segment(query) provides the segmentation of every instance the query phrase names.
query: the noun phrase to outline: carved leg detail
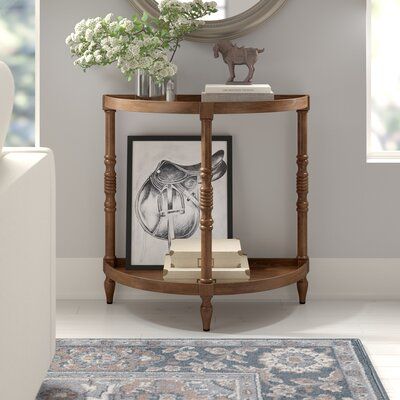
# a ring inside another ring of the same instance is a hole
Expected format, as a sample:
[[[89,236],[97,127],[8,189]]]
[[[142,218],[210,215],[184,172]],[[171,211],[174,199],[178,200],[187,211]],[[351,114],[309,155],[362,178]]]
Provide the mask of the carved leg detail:
[[[304,278],[304,279],[297,282],[297,287],[298,291],[299,299],[300,304],[304,304],[306,303],[306,299],[308,287],[308,282],[307,278]]]
[[[107,304],[112,304],[113,302],[114,293],[115,289],[115,281],[112,280],[107,277],[106,278],[104,282],[104,287],[106,296]]]
[[[104,165],[105,163],[104,183],[105,203],[104,201],[105,221],[105,254],[103,267],[107,264],[114,268],[116,263],[115,250],[115,225],[116,203],[115,197],[116,191],[116,176],[115,167],[116,163],[115,148],[115,110],[111,110],[105,109],[106,126],[105,149]],[[107,303],[112,305],[115,287],[115,282],[106,276],[104,286]]]
[[[212,214],[213,204],[212,171],[212,130],[213,108],[213,103],[201,103],[201,115],[202,130],[201,141],[201,175],[200,204],[201,218],[200,222],[201,238],[201,276],[199,286],[199,293],[202,300],[201,309],[201,314],[204,331],[209,331],[211,323],[212,311],[211,301],[213,293],[212,264],[212,235],[213,223]]]
[[[297,258],[300,265],[306,261],[308,265],[307,239],[308,221],[307,223],[308,211],[308,177],[309,179],[308,170],[307,137],[307,115],[308,109],[298,111],[298,146],[297,163],[298,167],[297,172],[297,193],[298,197],[297,202],[297,212],[298,220],[297,227],[298,231],[297,235],[298,239],[297,250]],[[306,276],[303,279],[297,282],[297,286],[300,304],[305,304],[308,286],[308,282]]]
[[[212,296],[202,296],[202,302],[200,310],[201,310],[201,314],[203,326],[203,330],[206,331],[210,331],[211,321],[213,309],[212,303],[211,302]]]

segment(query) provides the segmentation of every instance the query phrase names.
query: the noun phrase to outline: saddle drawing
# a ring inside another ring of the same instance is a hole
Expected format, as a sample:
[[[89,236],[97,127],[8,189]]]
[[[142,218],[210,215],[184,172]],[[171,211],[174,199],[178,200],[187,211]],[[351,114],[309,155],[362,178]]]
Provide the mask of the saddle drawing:
[[[199,198],[199,190],[201,182],[200,172],[201,164],[187,166],[177,164],[167,160],[162,160],[140,189],[136,197],[135,208],[136,215],[141,226],[149,235],[162,240],[168,240],[168,250],[173,239],[182,239],[191,237],[198,228],[200,219]],[[212,181],[220,179],[227,172],[227,165],[224,159],[224,150],[219,150],[212,157]]]

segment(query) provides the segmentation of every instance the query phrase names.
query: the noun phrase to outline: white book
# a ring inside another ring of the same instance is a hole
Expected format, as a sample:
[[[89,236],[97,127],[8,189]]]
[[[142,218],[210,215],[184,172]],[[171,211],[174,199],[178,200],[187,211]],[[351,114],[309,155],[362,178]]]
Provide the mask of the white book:
[[[201,270],[198,268],[177,268],[172,266],[171,260],[171,256],[167,254],[165,257],[164,264],[163,277],[164,281],[175,282],[183,282],[196,283],[201,277]],[[241,268],[212,268],[212,276],[217,282],[230,282],[247,281],[250,277],[250,271],[247,256],[243,255],[241,258]]]
[[[201,243],[200,239],[176,239],[171,242],[170,254],[173,267],[180,268],[200,268],[201,250]],[[212,244],[212,249],[213,267],[220,268],[240,268],[243,252],[242,252],[240,240],[236,239],[213,239]]]
[[[247,85],[243,84],[229,84],[231,85],[223,84],[206,84],[204,93],[267,93],[265,94],[272,93],[271,85],[267,84],[251,84]]]
[[[275,97],[273,93],[207,93],[203,92],[201,96],[202,102],[247,102],[268,101],[273,101]]]

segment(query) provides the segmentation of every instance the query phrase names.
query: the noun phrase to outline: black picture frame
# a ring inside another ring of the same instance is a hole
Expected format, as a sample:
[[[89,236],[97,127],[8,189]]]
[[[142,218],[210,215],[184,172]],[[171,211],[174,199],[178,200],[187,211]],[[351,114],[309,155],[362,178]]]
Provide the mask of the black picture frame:
[[[174,135],[154,135],[150,136],[142,135],[131,135],[127,137],[127,191],[126,214],[126,269],[131,270],[159,270],[163,269],[163,265],[142,265],[132,264],[131,260],[132,250],[132,218],[134,203],[137,193],[133,193],[132,183],[133,173],[133,142],[163,142],[176,141],[189,142],[198,141],[199,145],[198,161],[200,161],[200,147],[201,137],[198,135],[184,135],[180,136]],[[227,238],[233,238],[233,176],[232,153],[232,136],[228,135],[213,135],[213,142],[226,142],[227,186]]]

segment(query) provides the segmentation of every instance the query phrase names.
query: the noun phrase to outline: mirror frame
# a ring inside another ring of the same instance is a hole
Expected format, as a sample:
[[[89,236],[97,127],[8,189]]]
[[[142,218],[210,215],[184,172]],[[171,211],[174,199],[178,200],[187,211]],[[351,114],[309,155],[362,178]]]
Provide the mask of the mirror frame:
[[[188,40],[200,42],[214,42],[221,39],[235,39],[253,30],[258,26],[269,18],[283,6],[287,0],[259,0],[256,4],[247,10],[235,16],[227,18],[223,20],[210,21],[206,21],[205,25],[201,28],[187,37]],[[159,15],[157,2],[154,0],[128,0],[140,15],[144,12],[155,18]]]

